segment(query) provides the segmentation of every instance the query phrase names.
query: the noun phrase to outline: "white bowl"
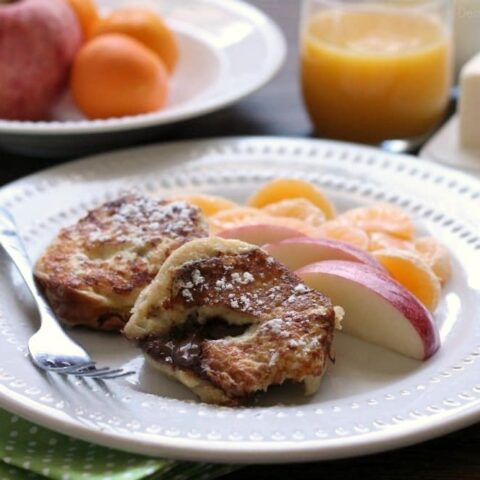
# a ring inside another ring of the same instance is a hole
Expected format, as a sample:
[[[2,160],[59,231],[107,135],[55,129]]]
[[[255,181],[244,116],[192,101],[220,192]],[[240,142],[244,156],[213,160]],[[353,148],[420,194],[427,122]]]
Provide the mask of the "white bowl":
[[[102,12],[134,4],[154,9],[164,16],[175,31],[179,40],[181,54],[179,63],[171,80],[168,104],[164,109],[153,113],[100,120],[88,120],[76,109],[67,92],[52,111],[52,121],[35,122],[0,120],[0,145],[5,149],[34,156],[76,156],[85,153],[152,139],[159,140],[168,139],[168,126],[180,121],[194,118],[230,105],[253,92],[268,82],[280,68],[285,58],[286,47],[283,35],[271,19],[254,7],[242,2],[231,0],[165,0],[160,2],[124,0],[98,0]]]

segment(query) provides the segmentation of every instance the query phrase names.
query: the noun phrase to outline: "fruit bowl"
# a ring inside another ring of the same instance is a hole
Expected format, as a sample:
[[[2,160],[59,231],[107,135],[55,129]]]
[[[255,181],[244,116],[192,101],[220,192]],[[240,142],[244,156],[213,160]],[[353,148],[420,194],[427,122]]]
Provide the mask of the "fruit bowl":
[[[130,5],[154,8],[166,19],[178,38],[180,49],[180,59],[170,85],[170,92],[166,107],[160,111],[147,114],[101,120],[87,120],[75,107],[67,92],[53,109],[53,119],[49,121],[18,121],[0,120],[0,143],[4,149],[27,155],[45,157],[62,157],[73,156],[153,139],[168,139],[168,127],[172,124],[212,112],[232,104],[266,84],[277,72],[283,63],[286,51],[284,38],[275,23],[254,7],[240,2],[226,2],[219,0],[164,0],[160,3],[106,0],[97,0],[100,10],[105,12]]]

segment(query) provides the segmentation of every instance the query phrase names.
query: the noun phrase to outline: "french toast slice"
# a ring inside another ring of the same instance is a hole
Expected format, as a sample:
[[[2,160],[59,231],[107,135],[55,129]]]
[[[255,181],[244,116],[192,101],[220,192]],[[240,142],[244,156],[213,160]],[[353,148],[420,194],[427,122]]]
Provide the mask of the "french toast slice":
[[[338,314],[328,298],[302,284],[298,277],[260,248],[238,241],[211,237],[191,241],[175,251],[162,266],[154,280],[140,295],[134,307],[132,316],[124,328],[124,334],[141,348],[147,360],[153,367],[185,384],[204,402],[228,405],[238,405],[246,402],[256,392],[266,390],[270,385],[281,384],[285,381],[304,382],[307,395],[317,390],[331,354],[331,345]]]
[[[122,329],[130,316],[132,308],[141,290],[150,283],[169,254],[187,241],[208,235],[208,228],[199,209],[182,201],[169,201],[159,200],[136,194],[127,194],[114,201],[108,202],[92,210],[75,224],[61,230],[57,236],[36,263],[33,274],[59,318],[69,325],[83,325],[94,329],[114,331]]]

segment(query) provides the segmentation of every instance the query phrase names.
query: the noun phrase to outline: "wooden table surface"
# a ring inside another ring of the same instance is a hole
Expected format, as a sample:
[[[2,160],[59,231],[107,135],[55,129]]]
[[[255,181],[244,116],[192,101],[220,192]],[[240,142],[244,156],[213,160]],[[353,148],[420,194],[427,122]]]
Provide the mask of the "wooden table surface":
[[[480,424],[456,433],[418,445],[391,452],[358,458],[319,463],[272,466],[250,466],[224,477],[224,480],[241,480],[248,478],[259,480],[273,480],[285,476],[297,480],[327,478],[331,480],[346,480],[362,478],[373,480],[480,480]],[[232,135],[275,135],[307,137],[312,135],[308,120],[303,110],[298,88],[297,75],[297,35],[299,0],[254,0],[253,3],[271,15],[283,29],[288,42],[288,56],[286,64],[275,80],[258,92],[234,106],[200,119],[179,124],[170,133],[169,139],[202,138]],[[48,160],[22,157],[0,150],[0,185],[43,168],[60,163],[60,160]]]

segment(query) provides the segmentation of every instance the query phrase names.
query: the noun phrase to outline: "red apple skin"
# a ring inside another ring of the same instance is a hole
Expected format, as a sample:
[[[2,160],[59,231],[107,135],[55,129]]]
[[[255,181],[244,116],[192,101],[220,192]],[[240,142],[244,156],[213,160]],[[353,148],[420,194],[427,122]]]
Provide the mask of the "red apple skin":
[[[245,225],[225,230],[218,233],[217,236],[228,239],[235,239],[259,246],[272,242],[276,242],[293,237],[298,238],[303,234],[291,228],[275,225],[253,224],[255,225]]]
[[[386,269],[369,253],[344,242],[321,238],[307,237],[303,236],[295,238],[288,238],[279,242],[267,244],[262,247],[268,253],[291,269],[296,270],[310,264],[330,260],[339,260],[352,261],[366,264],[381,270],[385,273],[387,273]],[[309,261],[305,264],[302,256],[307,257]],[[301,255],[295,254],[300,249]]]
[[[81,28],[74,12],[65,0],[19,0],[12,3],[0,4],[0,118],[14,120],[40,120],[48,118],[49,111],[65,87],[73,59],[83,40]]]
[[[368,265],[346,261],[334,260],[319,262],[300,269],[295,272],[308,286],[308,276],[322,274],[339,277],[357,283],[362,287],[381,297],[402,314],[404,318],[408,320],[416,331],[423,344],[423,361],[429,358],[440,348],[440,341],[438,329],[431,314],[417,298],[391,277],[375,268]]]

